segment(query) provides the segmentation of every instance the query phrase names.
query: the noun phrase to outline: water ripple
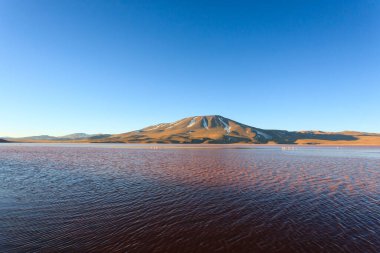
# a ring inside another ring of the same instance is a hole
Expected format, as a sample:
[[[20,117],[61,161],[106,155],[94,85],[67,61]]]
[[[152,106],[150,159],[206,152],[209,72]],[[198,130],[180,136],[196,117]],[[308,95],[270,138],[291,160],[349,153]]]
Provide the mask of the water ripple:
[[[217,252],[380,252],[380,159],[372,155],[379,152],[374,148],[369,156],[351,155],[355,150],[336,150],[329,148],[320,148],[315,155],[309,150],[289,151],[285,152],[277,148],[249,149],[224,148],[192,149],[171,148],[165,149],[95,147],[87,146],[50,146],[9,145],[0,147],[0,248],[2,252]],[[356,151],[362,154],[361,147]]]

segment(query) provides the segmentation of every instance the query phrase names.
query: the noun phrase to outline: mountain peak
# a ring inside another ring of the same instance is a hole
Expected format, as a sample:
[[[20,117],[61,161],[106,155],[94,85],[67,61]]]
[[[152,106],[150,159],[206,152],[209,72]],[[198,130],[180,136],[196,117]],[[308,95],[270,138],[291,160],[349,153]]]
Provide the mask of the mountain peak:
[[[220,115],[205,115],[203,116],[194,116],[181,119],[171,123],[162,123],[144,128],[136,131],[119,135],[117,136],[127,142],[170,143],[253,143],[265,143],[272,139],[272,136],[264,130],[248,126],[224,117]]]

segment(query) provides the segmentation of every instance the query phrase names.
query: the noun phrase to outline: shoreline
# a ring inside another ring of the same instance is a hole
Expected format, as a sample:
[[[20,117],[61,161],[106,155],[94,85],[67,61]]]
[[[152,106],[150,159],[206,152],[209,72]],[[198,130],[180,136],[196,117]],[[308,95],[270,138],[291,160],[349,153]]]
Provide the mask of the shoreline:
[[[380,147],[380,143],[370,144],[357,143],[347,144],[338,143],[334,144],[300,144],[296,143],[280,144],[272,143],[268,144],[246,143],[135,143],[113,142],[42,142],[19,142],[9,141],[0,143],[0,144],[43,144],[52,145],[56,144],[61,145],[98,145],[112,145],[119,146],[127,145],[132,147],[136,147],[140,146],[145,147],[153,146],[164,147],[178,147],[189,148],[193,147],[202,148],[215,148],[219,146],[228,147],[265,147],[300,147]]]

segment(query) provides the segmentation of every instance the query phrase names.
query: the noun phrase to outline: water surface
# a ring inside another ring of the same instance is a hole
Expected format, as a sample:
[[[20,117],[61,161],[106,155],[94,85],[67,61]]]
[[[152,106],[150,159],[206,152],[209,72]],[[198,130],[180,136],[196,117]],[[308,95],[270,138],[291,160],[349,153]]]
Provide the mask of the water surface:
[[[221,252],[380,252],[380,147],[310,147],[282,148],[278,146],[224,145],[183,145],[47,144],[0,144],[0,252]]]

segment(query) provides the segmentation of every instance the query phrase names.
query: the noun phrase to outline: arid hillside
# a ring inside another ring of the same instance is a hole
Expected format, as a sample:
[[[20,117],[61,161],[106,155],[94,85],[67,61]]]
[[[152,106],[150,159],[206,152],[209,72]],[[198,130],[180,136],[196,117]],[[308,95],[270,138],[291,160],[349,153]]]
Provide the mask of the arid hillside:
[[[185,118],[172,123],[164,123],[147,127],[140,130],[112,136],[108,138],[97,140],[100,142],[104,141],[115,142],[142,143],[264,143],[273,138],[263,130],[245,125],[221,116],[216,115],[214,116],[198,116]]]
[[[310,144],[337,145],[380,145],[380,134],[374,134],[355,132],[343,132],[337,133],[317,131],[309,131],[291,132],[283,130],[268,130],[252,127],[218,115],[212,115],[210,116],[197,116],[185,118],[171,123],[163,123],[147,127],[140,130],[129,132],[95,140],[93,142],[111,142],[134,143],[231,143],[273,144]]]
[[[165,143],[222,144],[238,143],[257,144],[288,144],[311,145],[380,145],[380,134],[372,133],[366,133],[351,131],[339,132],[305,131],[267,130],[249,126],[227,118],[217,115],[211,115],[209,116],[199,116],[189,117],[170,123],[163,123],[151,126],[138,130],[120,134],[98,134],[90,135],[83,133],[79,133],[57,137],[45,135],[13,139],[7,139],[8,141],[17,142],[50,142],[105,143]]]

